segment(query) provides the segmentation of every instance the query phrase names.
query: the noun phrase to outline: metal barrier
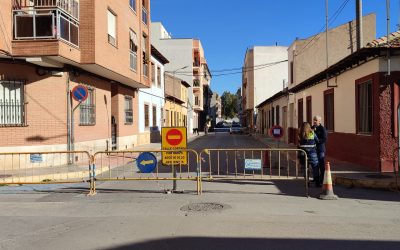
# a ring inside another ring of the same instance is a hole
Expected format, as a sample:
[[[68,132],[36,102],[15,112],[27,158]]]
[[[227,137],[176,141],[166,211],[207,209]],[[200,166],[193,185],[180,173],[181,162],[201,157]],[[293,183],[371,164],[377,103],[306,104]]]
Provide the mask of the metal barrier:
[[[43,184],[66,183],[75,183],[90,182],[90,194],[92,193],[91,168],[92,156],[86,151],[55,151],[53,152],[18,152],[0,153],[0,184],[6,185],[13,184]]]
[[[287,178],[292,177],[298,180],[299,176],[299,168],[297,158],[297,153],[303,153],[305,156],[305,163],[308,163],[307,155],[305,151],[301,149],[287,148],[253,148],[248,149],[204,149],[200,154],[200,174],[201,178],[200,183],[201,184],[203,180],[214,180],[223,179],[227,180],[232,179],[249,179],[267,180],[266,176],[269,176],[269,179],[281,178],[284,173]],[[309,196],[308,188],[309,172],[308,164],[305,164],[305,168],[303,170],[305,181],[305,188],[306,196]],[[202,192],[202,185],[199,190]],[[285,157],[282,159],[282,154]]]
[[[139,151],[135,150],[129,151],[104,151],[95,153],[93,159],[92,175],[95,181],[126,181],[130,180],[141,181],[157,181],[158,186],[161,188],[158,181],[165,181],[170,180],[174,181],[174,190],[176,186],[176,181],[196,181],[196,186],[197,194],[200,194],[200,178],[199,157],[196,151],[189,149],[183,149],[181,150],[144,150]],[[137,159],[140,154],[145,152],[152,153],[156,158],[156,165],[153,171],[146,173],[141,172],[137,165]],[[187,164],[165,164],[161,161],[163,154],[172,155],[186,153],[187,160]],[[93,188],[93,192],[96,192],[96,188],[94,184]],[[164,191],[168,191],[165,188]]]

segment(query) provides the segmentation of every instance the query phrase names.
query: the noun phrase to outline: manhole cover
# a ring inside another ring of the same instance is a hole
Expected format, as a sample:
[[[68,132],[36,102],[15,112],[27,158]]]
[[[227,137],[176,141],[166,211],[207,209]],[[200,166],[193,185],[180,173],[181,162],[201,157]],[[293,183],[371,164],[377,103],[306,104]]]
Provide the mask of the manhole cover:
[[[394,177],[389,175],[373,174],[369,174],[371,175],[366,175],[367,178],[371,178],[382,179],[387,179],[392,178]]]
[[[181,207],[180,211],[191,212],[204,212],[219,211],[225,209],[223,208],[227,208],[227,205],[220,204],[218,203],[194,203]]]

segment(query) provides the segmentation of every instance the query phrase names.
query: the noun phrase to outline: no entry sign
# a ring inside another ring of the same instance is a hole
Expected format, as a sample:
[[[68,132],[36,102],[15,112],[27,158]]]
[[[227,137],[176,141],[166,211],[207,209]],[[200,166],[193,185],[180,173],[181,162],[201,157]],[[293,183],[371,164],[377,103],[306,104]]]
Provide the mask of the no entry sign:
[[[72,92],[72,95],[73,99],[79,102],[82,102],[86,100],[88,96],[88,88],[83,85],[78,85],[74,87],[71,92]]]
[[[270,129],[270,135],[276,139],[278,139],[282,138],[284,134],[284,130],[283,127],[282,127],[278,125],[274,126]]]
[[[181,143],[183,139],[183,135],[182,131],[181,131],[177,129],[171,129],[170,131],[169,129],[166,135],[166,139],[167,143],[171,145],[171,146],[175,146],[180,144]]]
[[[163,127],[161,133],[162,131],[162,150],[172,150],[187,149],[187,131],[185,127]],[[187,165],[187,152],[182,152],[176,151],[178,152],[162,152],[162,163],[165,165]]]

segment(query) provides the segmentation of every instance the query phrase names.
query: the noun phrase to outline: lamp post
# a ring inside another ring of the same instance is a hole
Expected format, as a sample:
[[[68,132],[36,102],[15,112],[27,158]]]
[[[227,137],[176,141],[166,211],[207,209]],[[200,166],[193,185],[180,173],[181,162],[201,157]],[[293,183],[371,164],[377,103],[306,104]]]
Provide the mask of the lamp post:
[[[177,180],[176,182],[177,174],[177,170],[174,164],[172,164],[173,172],[173,187],[172,192],[177,192]],[[172,73],[173,77],[172,81],[173,85],[173,95],[175,92],[175,74],[179,71],[187,68],[190,66],[184,66],[182,67],[177,69],[173,71],[167,71],[165,72]],[[175,110],[175,100],[173,103]],[[164,83],[164,87],[165,89],[165,85]],[[172,121],[172,116],[171,119]]]

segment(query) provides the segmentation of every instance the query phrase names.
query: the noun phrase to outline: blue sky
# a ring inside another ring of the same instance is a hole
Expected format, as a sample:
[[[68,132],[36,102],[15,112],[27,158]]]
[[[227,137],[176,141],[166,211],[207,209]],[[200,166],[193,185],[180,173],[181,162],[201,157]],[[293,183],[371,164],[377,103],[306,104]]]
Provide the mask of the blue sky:
[[[202,42],[209,67],[211,71],[216,70],[242,67],[246,48],[256,45],[262,45],[266,46],[275,44],[289,46],[296,37],[305,38],[318,33],[325,23],[325,0],[244,0],[151,0],[151,17],[154,22],[161,21],[174,38],[199,38]],[[386,35],[386,0],[363,0],[363,14],[376,13],[377,17],[377,37]],[[241,84],[241,74],[213,77],[211,84],[212,90],[220,94],[224,91],[236,92]],[[337,26],[355,18],[355,0],[349,0],[346,6],[331,26]],[[391,0],[391,31],[395,31],[399,20],[399,0]],[[330,17],[346,0],[329,0]]]

